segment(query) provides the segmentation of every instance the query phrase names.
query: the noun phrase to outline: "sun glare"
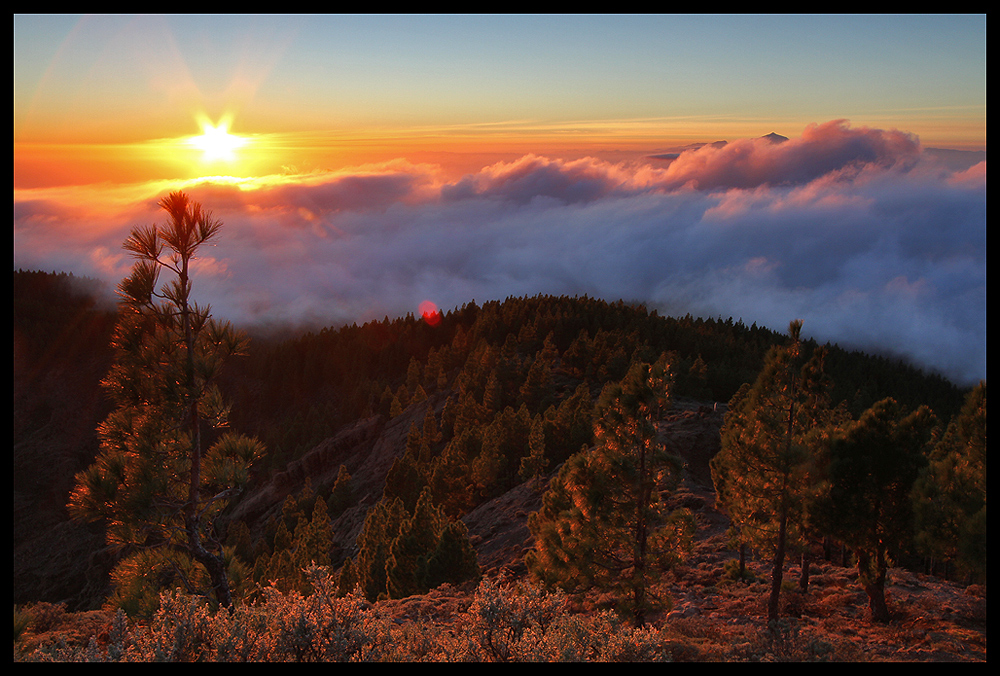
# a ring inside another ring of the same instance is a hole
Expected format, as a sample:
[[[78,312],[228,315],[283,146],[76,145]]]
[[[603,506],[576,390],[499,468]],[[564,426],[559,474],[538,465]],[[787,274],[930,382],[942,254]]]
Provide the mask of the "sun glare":
[[[236,159],[235,151],[246,144],[246,139],[228,132],[228,122],[223,120],[217,126],[207,121],[202,122],[203,134],[192,138],[190,143],[202,150],[204,162],[215,162],[220,161],[231,162]]]

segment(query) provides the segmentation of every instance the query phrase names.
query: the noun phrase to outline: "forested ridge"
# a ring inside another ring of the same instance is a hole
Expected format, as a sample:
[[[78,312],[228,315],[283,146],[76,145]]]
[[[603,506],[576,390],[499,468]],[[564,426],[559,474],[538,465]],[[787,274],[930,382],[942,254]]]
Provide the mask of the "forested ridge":
[[[606,389],[624,380],[635,364],[668,363],[672,374],[670,398],[721,410],[759,376],[771,350],[787,343],[787,335],[733,318],[665,317],[639,304],[582,297],[534,296],[467,304],[449,311],[277,335],[248,329],[250,350],[228,362],[218,382],[232,404],[228,422],[233,431],[259,438],[267,452],[254,467],[250,484],[260,485],[340,431],[363,420],[391,421],[424,401],[427,414],[410,426],[403,453],[393,461],[377,503],[369,507],[356,550],[332,559],[328,543],[330,523],[359,499],[343,466],[336,482],[306,488],[287,497],[278,517],[257,525],[228,520],[224,541],[239,565],[234,584],[240,594],[278,578],[280,590],[310,592],[315,581],[302,571],[311,562],[331,568],[341,591],[361,584],[370,600],[423,593],[444,581],[478,578],[479,571],[460,518],[532,477],[549,476],[584,447],[594,444],[595,412]],[[53,510],[77,471],[93,459],[95,438],[52,436],[53,422],[62,419],[93,430],[107,412],[98,384],[110,362],[109,342],[116,315],[100,282],[57,273],[15,271],[15,603],[62,599],[18,597],[18,516],[43,504]],[[970,393],[937,375],[926,373],[900,360],[802,340],[802,352],[807,355],[824,346],[829,402],[857,420],[877,402],[890,397],[907,411],[927,406],[943,426],[960,412]],[[34,457],[58,444],[64,464],[43,488],[31,474],[44,470]],[[155,598],[119,579],[118,603],[149,614]],[[93,402],[86,410],[69,411],[71,401]],[[69,377],[75,369],[87,377]]]
[[[742,384],[754,380],[768,349],[783,340],[783,334],[732,318],[663,317],[641,305],[581,297],[538,296],[468,304],[441,314],[434,325],[415,315],[349,326],[327,328],[284,339],[255,337],[251,353],[231,375],[231,389],[238,402],[234,407],[234,423],[260,434],[274,455],[285,459],[297,456],[350,420],[378,413],[388,414],[394,396],[405,404],[419,385],[424,394],[454,387],[459,377],[483,389],[492,374],[483,368],[501,369],[509,405],[520,404],[519,391],[539,352],[546,344],[559,355],[559,364],[548,369],[556,379],[551,396],[563,397],[585,379],[595,392],[606,382],[621,378],[632,360],[668,351],[675,354],[676,395],[708,402],[727,402]],[[831,346],[825,366],[834,384],[831,399],[844,402],[855,416],[882,397],[891,396],[910,407],[927,404],[946,420],[959,410],[964,396],[962,389],[940,376],[925,372],[899,359]],[[807,340],[806,351],[816,344]]]

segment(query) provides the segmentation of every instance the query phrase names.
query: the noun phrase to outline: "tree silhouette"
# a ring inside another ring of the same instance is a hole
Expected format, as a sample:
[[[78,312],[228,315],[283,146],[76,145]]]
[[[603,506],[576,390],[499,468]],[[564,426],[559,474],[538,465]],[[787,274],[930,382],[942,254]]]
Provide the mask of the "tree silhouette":
[[[68,506],[74,518],[106,522],[108,542],[127,553],[156,550],[160,556],[189,558],[207,573],[215,599],[224,607],[232,602],[224,555],[214,532],[214,519],[247,480],[249,465],[264,452],[258,440],[230,433],[222,434],[206,449],[206,434],[227,425],[228,408],[216,384],[226,358],[244,352],[247,341],[228,324],[213,321],[208,307],[201,307],[192,300],[191,264],[201,247],[217,236],[222,224],[179,191],[158,202],[170,217],[164,225],[134,228],[123,246],[136,260],[130,275],[119,284],[119,319],[113,335],[114,364],[102,384],[116,407],[99,428],[100,452],[93,465],[77,475]],[[196,586],[180,565],[173,565],[186,586]],[[172,279],[157,290],[160,273],[172,274]]]

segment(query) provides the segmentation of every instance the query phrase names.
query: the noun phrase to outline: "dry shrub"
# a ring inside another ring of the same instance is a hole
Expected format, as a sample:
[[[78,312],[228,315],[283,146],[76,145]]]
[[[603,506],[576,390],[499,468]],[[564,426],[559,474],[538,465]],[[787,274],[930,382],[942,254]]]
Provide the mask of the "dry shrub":
[[[51,630],[55,627],[62,621],[66,614],[64,603],[56,603],[40,602],[28,607],[27,612],[30,617],[29,627],[37,634],[45,633]]]
[[[182,662],[199,661],[252,662],[414,661],[661,661],[670,659],[670,651],[659,631],[651,627],[636,629],[622,622],[612,611],[577,616],[566,612],[565,595],[545,592],[526,584],[504,585],[482,581],[467,610],[454,617],[454,627],[441,627],[425,621],[398,623],[359,596],[338,597],[336,583],[323,568],[307,570],[313,593],[308,596],[267,587],[254,605],[239,604],[230,611],[215,611],[202,599],[175,592],[162,593],[159,608],[147,625],[130,624],[124,613],[118,612],[101,642],[93,638],[85,647],[68,645],[64,641],[17,657],[26,661]],[[429,609],[415,600],[412,608]]]

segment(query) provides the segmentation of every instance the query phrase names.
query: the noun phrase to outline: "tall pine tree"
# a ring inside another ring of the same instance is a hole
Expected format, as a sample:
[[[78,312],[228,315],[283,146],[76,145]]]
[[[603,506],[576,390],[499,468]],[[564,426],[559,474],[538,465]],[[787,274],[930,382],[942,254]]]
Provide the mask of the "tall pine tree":
[[[642,626],[652,605],[647,591],[662,571],[688,550],[694,526],[688,513],[666,511],[660,490],[668,490],[679,477],[680,465],[657,440],[655,422],[670,404],[670,367],[662,359],[655,364],[635,363],[621,382],[606,386],[597,405],[598,414],[594,429],[596,445],[570,457],[548,487],[541,509],[529,517],[529,527],[535,539],[535,548],[525,559],[533,576],[546,585],[576,591],[597,587],[618,594],[622,610],[627,610],[636,626]]]
[[[233,603],[225,560],[213,520],[248,480],[248,466],[264,452],[259,441],[226,433],[209,445],[209,434],[226,425],[228,408],[215,384],[226,358],[244,351],[246,342],[230,325],[212,321],[209,308],[197,305],[192,298],[192,265],[201,247],[217,237],[222,224],[182,193],[172,193],[158,203],[170,216],[166,224],[134,228],[123,246],[136,260],[130,275],[119,284],[120,310],[113,338],[115,361],[103,384],[116,408],[98,429],[101,450],[93,465],[77,475],[68,509],[77,519],[105,521],[108,542],[127,553],[144,551],[188,558],[208,575],[211,593],[222,607]],[[157,289],[161,273],[171,274],[172,279]],[[194,579],[184,579],[190,589],[197,589]]]
[[[811,450],[808,440],[817,425],[826,424],[827,418],[817,381],[822,373],[815,359],[800,366],[800,339],[801,321],[790,322],[788,343],[770,348],[762,369],[752,386],[744,385],[731,400],[721,433],[721,448],[710,463],[719,506],[730,516],[740,541],[771,555],[771,585],[767,613],[769,621],[778,619],[783,567],[789,543],[799,540],[805,519],[803,508],[810,493]]]

